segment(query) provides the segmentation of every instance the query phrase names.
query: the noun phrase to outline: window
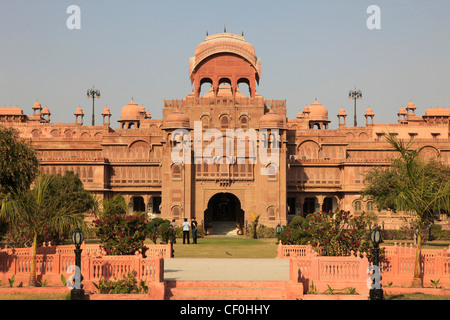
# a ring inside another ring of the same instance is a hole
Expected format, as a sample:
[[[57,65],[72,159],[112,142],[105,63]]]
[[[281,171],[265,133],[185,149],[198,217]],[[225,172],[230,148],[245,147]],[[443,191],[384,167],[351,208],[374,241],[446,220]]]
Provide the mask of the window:
[[[241,128],[244,130],[248,129],[248,118],[246,116],[242,116],[240,121],[241,123]]]
[[[371,201],[367,203],[366,208],[368,212],[373,212],[374,210],[374,205],[372,201]]]
[[[355,212],[361,212],[362,210],[362,206],[361,201],[355,201],[354,204],[354,208]]]
[[[227,116],[222,116],[220,119],[221,128],[224,129],[228,129],[229,127],[229,120]]]
[[[172,168],[172,175],[173,179],[181,179],[181,169],[180,165],[173,165]]]

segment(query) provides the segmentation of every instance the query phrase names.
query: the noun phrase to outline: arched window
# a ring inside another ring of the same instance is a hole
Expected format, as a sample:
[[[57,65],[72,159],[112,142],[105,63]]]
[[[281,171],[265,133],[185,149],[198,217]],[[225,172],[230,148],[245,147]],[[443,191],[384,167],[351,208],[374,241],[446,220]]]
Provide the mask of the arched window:
[[[242,116],[240,119],[240,125],[243,130],[249,129],[248,128],[248,118],[246,116]]]
[[[181,179],[181,166],[176,164],[175,163],[172,167],[172,175],[173,179]]]
[[[354,204],[354,208],[355,212],[361,212],[362,210],[362,205],[361,201],[355,201]]]
[[[221,129],[228,129],[229,127],[229,120],[227,116],[222,116],[220,119]]]
[[[373,201],[369,201],[366,205],[366,208],[367,212],[373,212],[374,210],[374,205]]]
[[[172,212],[173,218],[177,219],[180,218],[181,212],[181,208],[179,206],[175,206],[172,208]]]

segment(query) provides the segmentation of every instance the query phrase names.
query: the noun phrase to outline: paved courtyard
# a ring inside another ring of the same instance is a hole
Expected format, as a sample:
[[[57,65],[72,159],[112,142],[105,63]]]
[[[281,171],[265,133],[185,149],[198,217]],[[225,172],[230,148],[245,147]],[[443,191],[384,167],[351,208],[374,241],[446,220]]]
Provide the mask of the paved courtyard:
[[[164,279],[167,280],[289,280],[289,259],[217,259],[195,258],[174,258],[164,260]]]

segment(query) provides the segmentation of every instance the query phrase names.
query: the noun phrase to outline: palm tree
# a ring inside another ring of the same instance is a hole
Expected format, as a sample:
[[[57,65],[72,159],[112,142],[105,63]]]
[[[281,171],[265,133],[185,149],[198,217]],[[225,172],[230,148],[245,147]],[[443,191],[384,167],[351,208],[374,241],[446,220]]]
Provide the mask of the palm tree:
[[[7,195],[3,198],[0,213],[0,217],[4,219],[11,225],[18,223],[25,223],[31,226],[32,246],[32,253],[30,269],[30,278],[29,285],[33,287],[36,286],[36,262],[37,240],[40,231],[45,227],[52,231],[63,233],[69,232],[77,227],[87,230],[87,226],[84,220],[84,214],[73,211],[72,206],[57,208],[45,200],[49,190],[49,186],[52,180],[51,176],[44,175],[37,178],[34,189],[29,190],[22,193],[14,193]]]
[[[384,183],[376,192],[377,186],[371,185],[362,192],[366,195],[372,196],[377,203],[378,199],[381,207],[388,202],[396,211],[408,211],[412,213],[414,218],[414,223],[417,227],[418,232],[414,272],[414,278],[412,284],[414,287],[423,286],[423,280],[421,277],[421,258],[422,232],[425,225],[432,222],[441,211],[450,211],[450,168],[437,161],[426,161],[420,158],[419,154],[416,149],[412,149],[413,140],[410,140],[407,144],[388,134],[386,139],[401,156],[392,161],[391,167],[383,171],[375,170],[378,176],[375,180],[372,174],[372,183],[377,179],[380,181],[385,181],[389,180],[388,184]],[[380,192],[382,188],[386,189]]]

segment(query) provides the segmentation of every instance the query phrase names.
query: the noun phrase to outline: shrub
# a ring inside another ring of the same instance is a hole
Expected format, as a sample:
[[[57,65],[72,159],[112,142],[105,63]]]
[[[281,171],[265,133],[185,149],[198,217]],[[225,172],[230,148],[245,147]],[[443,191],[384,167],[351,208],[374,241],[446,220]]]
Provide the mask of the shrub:
[[[94,283],[94,285],[98,291],[99,294],[134,294],[147,293],[149,288],[145,285],[145,281],[141,280],[139,284],[136,278],[136,271],[133,270],[132,272],[128,272],[127,275],[123,275],[122,278],[118,280],[116,277],[114,277],[115,281],[111,281],[105,282],[102,276],[100,279],[98,284]]]
[[[368,222],[364,213],[359,216],[353,216],[347,211],[338,210],[334,214],[320,213],[315,213],[308,215],[309,226],[306,231],[310,233],[311,243],[315,249],[325,256],[346,256],[350,255],[351,251],[365,252],[370,254],[369,230],[367,226]]]
[[[97,228],[97,236],[100,238],[101,246],[105,251],[107,255],[132,255],[138,252],[144,256],[147,249],[144,245],[144,241],[146,236],[146,221],[142,218],[131,216],[124,216],[114,215],[114,216],[99,218],[101,219],[94,220],[94,224]]]
[[[282,232],[278,235],[277,236],[277,240],[280,241],[281,239],[282,244],[287,245],[303,245],[308,243],[309,239],[309,234],[303,229],[294,224],[295,225],[289,225],[283,228]]]
[[[277,240],[282,242],[282,244],[287,245],[303,245],[308,243],[310,239],[310,234],[306,231],[309,226],[309,221],[303,217],[299,216],[295,216],[288,225],[282,228],[282,232],[277,236]]]

